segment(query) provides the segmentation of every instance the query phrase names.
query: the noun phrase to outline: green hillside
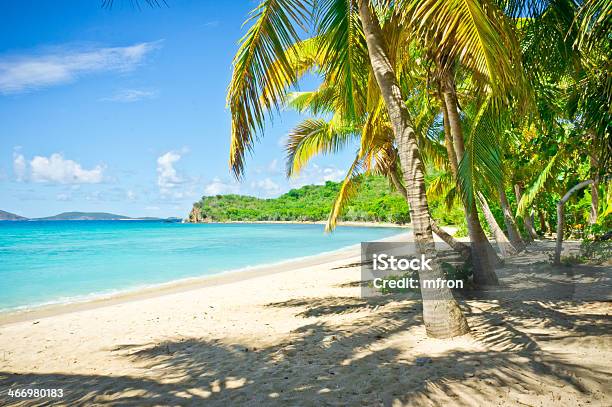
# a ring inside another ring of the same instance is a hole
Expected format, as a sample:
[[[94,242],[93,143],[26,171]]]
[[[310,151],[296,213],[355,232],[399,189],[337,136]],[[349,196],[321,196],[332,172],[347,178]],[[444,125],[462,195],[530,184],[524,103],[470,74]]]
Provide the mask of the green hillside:
[[[190,221],[218,222],[237,221],[322,221],[327,219],[334,200],[340,188],[340,183],[328,181],[325,185],[310,185],[292,190],[274,199],[261,199],[249,196],[235,195],[221,195],[204,197],[198,202],[194,204],[194,208],[190,217]],[[409,221],[408,208],[403,198],[396,192],[392,192],[385,178],[377,176],[370,176],[363,179],[357,194],[345,210],[342,220],[349,221],[360,221],[406,223]]]

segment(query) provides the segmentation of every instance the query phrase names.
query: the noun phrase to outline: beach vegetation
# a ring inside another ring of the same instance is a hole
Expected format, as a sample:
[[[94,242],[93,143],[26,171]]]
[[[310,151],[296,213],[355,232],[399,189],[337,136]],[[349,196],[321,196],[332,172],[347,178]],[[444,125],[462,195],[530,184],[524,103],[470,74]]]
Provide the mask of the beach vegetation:
[[[586,193],[590,194],[589,224],[600,223],[601,193],[609,190],[612,83],[610,72],[609,2],[596,0],[555,2],[447,0],[409,0],[397,2],[343,1],[264,1],[253,11],[250,27],[237,52],[227,100],[232,116],[230,165],[238,178],[243,174],[247,155],[264,132],[265,121],[286,105],[311,115],[293,130],[287,146],[288,176],[295,176],[315,154],[332,154],[356,141],[361,145],[337,193],[327,222],[330,230],[356,195],[363,173],[384,174],[407,202],[416,242],[422,251],[431,250],[436,223],[431,205],[433,197],[443,197],[450,207],[457,203],[464,211],[465,229],[470,239],[473,282],[480,285],[497,284],[494,268],[499,259],[485,232],[494,236],[502,256],[515,254],[556,225],[560,244],[565,233],[584,229],[582,219],[587,208]],[[430,335],[444,337],[463,333],[468,328],[452,297],[436,309],[424,308],[424,322]],[[317,90],[294,93],[305,73],[315,73],[321,80]],[[559,219],[558,205],[574,205],[573,224]],[[461,245],[446,236],[445,241],[461,252]],[[426,178],[434,173],[438,179],[427,184]],[[579,185],[590,186],[585,190],[572,189]],[[576,192],[564,201],[567,190]],[[446,329],[435,328],[444,320]]]

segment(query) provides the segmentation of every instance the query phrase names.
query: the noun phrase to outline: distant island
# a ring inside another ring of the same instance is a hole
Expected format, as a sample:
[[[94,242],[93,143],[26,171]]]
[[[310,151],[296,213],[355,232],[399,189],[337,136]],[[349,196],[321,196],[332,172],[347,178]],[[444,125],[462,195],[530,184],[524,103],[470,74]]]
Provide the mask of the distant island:
[[[191,212],[185,221],[191,223],[225,222],[242,221],[302,221],[306,222],[327,220],[335,198],[340,190],[341,183],[329,181],[322,185],[310,185],[291,190],[277,198],[265,199],[241,195],[226,195],[206,196],[194,204]],[[369,222],[385,222],[401,224],[409,222],[409,213],[404,198],[397,192],[392,190],[384,177],[378,176],[367,176],[362,179],[357,192],[345,209],[342,217],[342,221]]]
[[[121,220],[130,219],[129,217],[110,213],[98,212],[65,212],[57,215],[47,217],[39,218],[35,220],[46,220],[50,221],[57,220]]]
[[[143,217],[139,217],[137,218],[102,212],[64,212],[53,216],[38,218],[27,218],[8,212],[0,210],[0,221],[61,221],[74,220],[72,221],[95,220],[115,221],[124,220],[162,220],[174,222],[182,221],[180,220],[182,219],[173,217],[169,218]]]
[[[14,221],[27,220],[29,220],[27,218],[8,212],[0,210],[0,220]]]

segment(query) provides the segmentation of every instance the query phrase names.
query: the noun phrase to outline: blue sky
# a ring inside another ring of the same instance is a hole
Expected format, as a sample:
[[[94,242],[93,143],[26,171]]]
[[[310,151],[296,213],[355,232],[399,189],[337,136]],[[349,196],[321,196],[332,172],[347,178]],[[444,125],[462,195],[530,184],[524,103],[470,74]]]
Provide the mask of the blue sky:
[[[324,157],[314,160],[298,179],[288,181],[284,175],[283,141],[289,130],[303,118],[292,112],[284,112],[269,125],[247,166],[246,178],[239,184],[233,179],[228,167],[230,117],[225,105],[225,96],[231,73],[231,62],[239,40],[247,29],[241,25],[256,2],[186,1],[168,0],[169,8],[133,8],[129,0],[116,0],[112,10],[100,8],[101,1],[60,1],[46,2],[21,0],[4,4],[0,19],[0,209],[31,217],[47,216],[64,211],[103,211],[135,216],[186,216],[192,204],[202,196],[220,193],[238,193],[267,197],[276,196],[295,186],[340,179],[350,162],[351,150],[335,157]],[[301,89],[315,86],[311,78]]]

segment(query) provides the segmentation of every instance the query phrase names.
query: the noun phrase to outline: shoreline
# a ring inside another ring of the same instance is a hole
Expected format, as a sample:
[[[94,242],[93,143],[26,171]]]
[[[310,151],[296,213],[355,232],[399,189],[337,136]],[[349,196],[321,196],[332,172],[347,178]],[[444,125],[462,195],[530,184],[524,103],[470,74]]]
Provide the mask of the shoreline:
[[[71,301],[34,305],[25,309],[9,309],[5,311],[0,311],[0,326],[33,320],[120,304],[186,292],[203,288],[220,286],[284,272],[322,265],[340,260],[344,261],[360,256],[360,243],[312,255],[270,263],[228,270],[210,275],[183,278],[162,283],[142,286],[114,292],[86,295]],[[402,242],[412,235],[411,229],[386,238],[380,239],[375,241],[395,241],[399,238]]]
[[[237,221],[215,222],[189,222],[183,221],[184,224],[294,224],[298,225],[302,224],[319,225],[326,225],[327,221]],[[337,227],[369,227],[392,228],[399,228],[412,229],[412,223],[402,224],[398,224],[387,222],[372,222],[350,221],[338,222]]]

